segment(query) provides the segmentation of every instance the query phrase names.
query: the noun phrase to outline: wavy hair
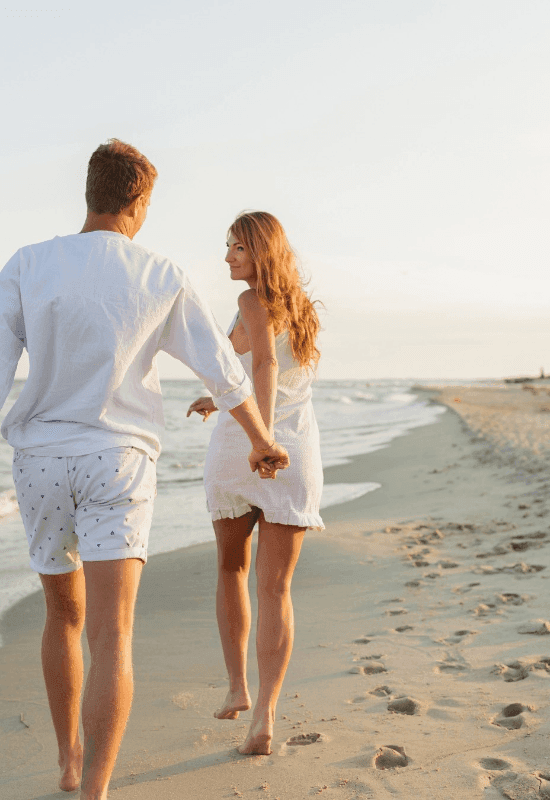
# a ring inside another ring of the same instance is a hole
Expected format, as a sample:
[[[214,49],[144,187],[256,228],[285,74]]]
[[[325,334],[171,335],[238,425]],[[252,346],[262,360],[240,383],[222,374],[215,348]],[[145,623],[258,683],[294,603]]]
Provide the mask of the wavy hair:
[[[247,250],[255,265],[257,276],[256,290],[261,303],[266,309],[275,330],[288,329],[289,341],[294,359],[303,367],[316,366],[321,354],[315,343],[321,325],[314,305],[320,301],[311,301],[304,289],[305,283],[298,269],[295,256],[280,222],[272,215],[266,212],[255,211],[241,213],[228,230]]]

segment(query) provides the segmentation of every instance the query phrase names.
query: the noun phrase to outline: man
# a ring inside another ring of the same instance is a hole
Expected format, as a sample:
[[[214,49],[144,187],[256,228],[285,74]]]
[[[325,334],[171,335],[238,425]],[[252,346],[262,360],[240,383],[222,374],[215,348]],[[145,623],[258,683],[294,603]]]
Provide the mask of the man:
[[[60,788],[71,792],[81,783],[81,800],[104,800],[131,706],[133,681],[131,648],[134,608],[142,566],[147,558],[147,544],[155,493],[155,463],[160,451],[159,431],[163,423],[161,396],[155,357],[162,349],[189,366],[211,391],[218,409],[230,411],[251,438],[250,466],[266,479],[289,464],[286,450],[272,441],[251,395],[251,386],[230,344],[178,265],[132,242],[144,222],[157,171],[137,149],[113,139],[91,154],[86,187],[87,217],[82,232],[19,249],[0,273],[0,408],[9,392],[23,347],[28,349],[30,368],[25,386],[2,426],[2,434],[14,448],[14,479],[33,569],[39,572],[45,593],[47,616],[42,649],[43,669],[52,718],[59,746]],[[79,707],[83,676],[81,637],[85,615],[91,659],[82,708],[84,747],[79,740]]]

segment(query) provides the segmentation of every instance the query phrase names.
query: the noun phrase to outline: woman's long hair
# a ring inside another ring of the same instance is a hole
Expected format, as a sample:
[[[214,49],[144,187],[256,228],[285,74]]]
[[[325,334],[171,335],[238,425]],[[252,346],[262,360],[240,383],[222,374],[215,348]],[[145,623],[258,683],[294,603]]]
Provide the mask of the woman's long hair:
[[[304,282],[299,273],[295,255],[291,248],[282,225],[274,216],[266,212],[242,212],[228,230],[248,251],[254,263],[257,274],[256,290],[261,303],[266,309],[276,331],[286,328],[288,332],[290,345],[294,359],[303,367],[314,366],[318,361],[321,355],[316,345],[316,338],[321,326],[314,306],[316,301],[312,302],[304,290]]]

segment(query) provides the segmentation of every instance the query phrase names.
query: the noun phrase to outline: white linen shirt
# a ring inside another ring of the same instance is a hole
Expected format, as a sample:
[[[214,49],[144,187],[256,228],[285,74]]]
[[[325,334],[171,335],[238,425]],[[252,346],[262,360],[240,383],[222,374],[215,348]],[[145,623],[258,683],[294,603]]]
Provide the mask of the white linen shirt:
[[[14,448],[39,456],[77,456],[117,446],[134,446],[146,451],[154,461],[160,453],[160,432],[164,424],[161,392],[155,356],[161,349],[183,362],[206,384],[219,410],[231,410],[252,394],[252,386],[229,341],[180,268],[170,260],[145,249],[122,234],[105,230],[59,237],[19,249],[0,273],[0,409],[9,393],[23,348],[28,350],[30,367],[24,388],[2,424],[1,433]]]

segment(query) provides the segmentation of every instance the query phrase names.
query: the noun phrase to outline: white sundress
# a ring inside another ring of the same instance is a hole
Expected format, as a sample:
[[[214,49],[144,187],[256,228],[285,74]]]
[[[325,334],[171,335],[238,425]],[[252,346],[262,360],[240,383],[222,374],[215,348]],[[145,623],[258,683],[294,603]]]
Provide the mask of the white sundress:
[[[288,340],[288,332],[284,331],[276,337],[276,356],[279,368],[274,418],[275,440],[288,450],[291,466],[278,472],[275,480],[259,478],[258,472],[251,472],[248,460],[251,447],[248,437],[229,412],[219,412],[217,424],[213,431],[205,463],[204,478],[208,509],[213,520],[240,517],[256,506],[264,512],[265,521],[320,530],[325,529],[319,511],[323,483],[323,479],[318,428],[311,399],[312,370],[300,367],[294,359]],[[238,356],[248,376],[252,381],[252,352]],[[228,333],[232,332],[237,320],[236,314]]]

